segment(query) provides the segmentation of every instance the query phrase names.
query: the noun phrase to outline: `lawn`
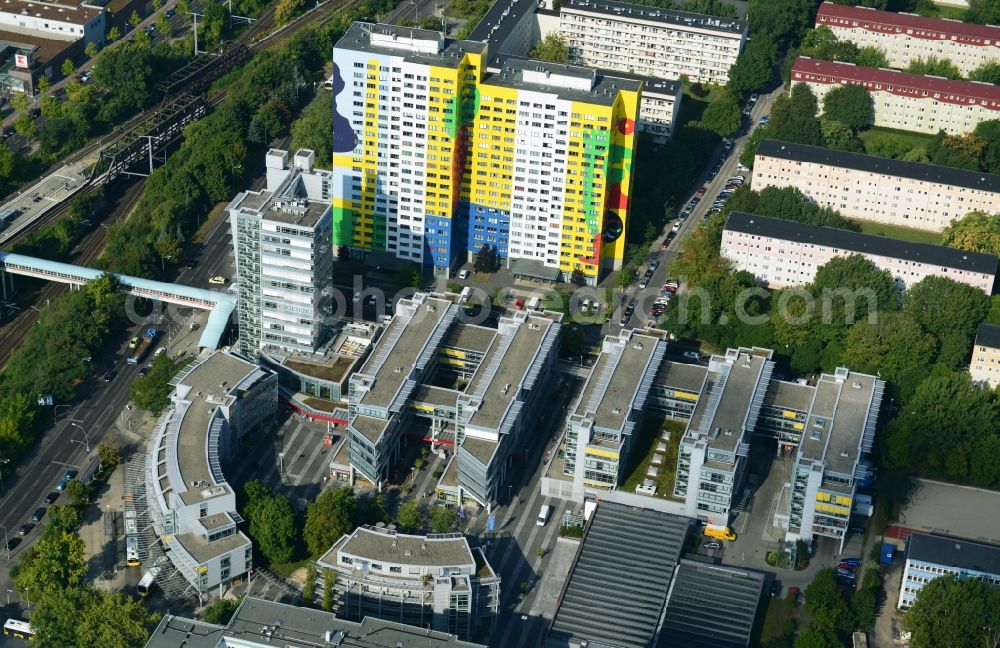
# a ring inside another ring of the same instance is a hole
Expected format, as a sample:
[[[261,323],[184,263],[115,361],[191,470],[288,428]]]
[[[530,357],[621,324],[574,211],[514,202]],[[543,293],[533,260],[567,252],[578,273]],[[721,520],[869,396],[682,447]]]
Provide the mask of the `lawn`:
[[[873,127],[865,131],[859,133],[860,139],[865,143],[874,138],[885,135],[891,135],[899,137],[915,148],[925,148],[928,143],[933,139],[933,135],[909,131],[892,129],[879,127]]]
[[[637,454],[645,451],[622,486],[620,490],[635,494],[635,488],[646,479],[646,472],[650,465],[661,437],[661,432],[665,430],[671,432],[671,439],[667,442],[667,449],[663,454],[663,462],[658,466],[659,474],[655,480],[657,488],[656,497],[671,498],[673,490],[679,444],[686,425],[685,421],[669,420],[661,422],[656,419],[648,419],[644,425],[634,450]]]
[[[762,605],[766,607],[766,612],[762,615],[758,609],[757,619],[751,640],[751,646],[779,646],[791,648],[794,641],[795,632],[800,621],[800,608],[785,598],[773,598],[767,597],[763,599]]]
[[[939,233],[866,221],[855,220],[855,221],[861,228],[863,233],[887,237],[915,243],[937,244],[941,244],[941,236]]]

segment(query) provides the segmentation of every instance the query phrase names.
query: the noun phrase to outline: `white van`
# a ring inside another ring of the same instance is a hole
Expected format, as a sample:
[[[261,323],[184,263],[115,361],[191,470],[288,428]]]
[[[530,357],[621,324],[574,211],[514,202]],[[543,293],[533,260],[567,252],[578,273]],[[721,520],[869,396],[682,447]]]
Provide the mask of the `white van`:
[[[460,304],[464,304],[468,301],[472,294],[472,287],[467,286],[462,289],[460,296]]]
[[[540,509],[536,523],[540,527],[544,527],[546,524],[551,513],[551,507],[548,505],[542,505]]]

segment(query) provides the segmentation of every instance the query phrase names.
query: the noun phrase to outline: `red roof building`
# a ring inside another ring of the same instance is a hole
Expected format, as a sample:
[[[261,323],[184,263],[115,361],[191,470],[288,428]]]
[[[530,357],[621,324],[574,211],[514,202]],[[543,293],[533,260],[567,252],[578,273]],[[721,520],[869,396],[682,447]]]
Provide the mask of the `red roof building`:
[[[897,13],[824,2],[819,6],[815,25],[829,27],[839,39],[853,42],[860,47],[873,46],[885,51],[890,67],[906,68],[913,59],[933,57],[950,59],[965,74],[988,62],[1000,59],[1000,27],[974,24],[955,20],[924,17],[913,14]]]
[[[918,75],[881,68],[867,68],[848,63],[824,61],[799,56],[793,66],[790,81],[807,83],[821,101],[829,90],[839,85],[854,84],[865,86],[871,93],[874,101],[874,121],[876,126],[932,133],[942,130],[958,134],[972,131],[982,121],[1000,118],[1000,86],[980,82],[952,80],[939,77]]]

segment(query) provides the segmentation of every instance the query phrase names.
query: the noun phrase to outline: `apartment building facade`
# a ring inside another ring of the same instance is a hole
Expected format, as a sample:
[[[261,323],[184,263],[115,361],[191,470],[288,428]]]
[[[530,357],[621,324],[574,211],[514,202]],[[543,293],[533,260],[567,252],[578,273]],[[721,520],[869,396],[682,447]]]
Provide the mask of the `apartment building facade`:
[[[152,528],[171,563],[196,592],[206,592],[245,574],[252,568],[252,543],[236,526],[242,519],[236,511],[236,495],[221,470],[221,461],[232,457],[246,436],[258,430],[277,410],[277,374],[234,354],[220,351],[196,360],[172,381],[174,388],[168,410],[161,418],[146,449],[145,502]]]
[[[799,56],[794,63],[791,75],[791,83],[804,83],[810,87],[822,104],[827,92],[842,85],[861,85],[868,89],[873,99],[874,126],[934,134],[942,130],[954,134],[971,133],[980,122],[1000,118],[1000,88],[989,83],[946,79],[938,77],[917,75],[894,70],[862,67],[849,63],[826,61]]]
[[[342,537],[316,562],[321,571],[329,569],[336,577],[335,585],[338,617],[355,620],[372,617],[453,634],[464,640],[489,632],[498,613],[501,581],[479,548],[471,548],[461,533],[420,536],[403,534],[389,529],[363,526]]]
[[[729,19],[649,7],[612,0],[566,0],[560,4],[560,29],[567,41],[571,63],[632,73],[657,78],[677,79],[684,75],[693,81],[724,84],[728,81],[730,69],[746,42],[747,22],[743,20]]]
[[[899,289],[904,290],[929,276],[941,276],[979,289],[991,296],[997,272],[998,260],[994,255],[980,254],[943,246],[907,242],[882,236],[868,235],[836,228],[815,226],[739,212],[732,212],[723,231],[721,245],[721,255],[730,260],[736,269],[752,273],[758,281],[771,288],[809,284],[813,280],[818,269],[834,258],[860,254],[877,267],[891,272]]]
[[[986,386],[990,389],[996,388],[1000,383],[1000,326],[985,323],[981,323],[978,328],[977,334],[973,348],[970,372],[973,382]]]
[[[797,188],[806,196],[821,205],[830,207],[850,218],[938,232],[973,211],[1000,212],[1000,176],[921,163],[896,160],[765,139],[757,149],[751,185],[756,192],[768,186]]]
[[[297,151],[290,165],[287,152],[273,149],[266,154],[267,187],[263,191],[242,191],[227,205],[235,261],[240,335],[238,348],[246,357],[257,358],[263,348],[276,349],[286,353],[313,352],[324,339],[323,317],[332,313],[333,300],[330,196],[336,173],[313,169],[314,152],[304,149]]]
[[[603,272],[621,267],[628,216],[635,133],[641,83],[628,79],[602,76],[589,69],[510,57],[497,72],[487,71],[487,43],[446,40],[442,33],[356,22],[334,48],[335,77],[334,166],[350,178],[344,192],[333,195],[333,242],[357,254],[385,251],[399,259],[424,264],[443,277],[486,245],[494,246],[508,263],[521,259],[560,272],[565,279],[577,269],[593,284]]]
[[[905,13],[896,13],[823,1],[817,12],[816,27],[826,26],[841,40],[852,42],[859,47],[876,47],[885,53],[889,67],[903,69],[916,59],[938,58],[951,60],[964,76],[982,65],[1000,59],[1000,27],[976,24],[955,20],[927,17]]]
[[[566,423],[564,438],[565,447],[564,474],[574,480],[574,491],[581,499],[585,493],[599,493],[618,489],[627,476],[624,471],[632,466],[634,453],[646,451],[636,447],[644,415],[649,410],[647,402],[666,350],[666,341],[658,331],[642,331],[624,330],[618,334],[604,338],[601,353]]]
[[[922,588],[929,582],[941,576],[953,576],[959,580],[974,579],[995,586],[1000,586],[1000,547],[966,540],[914,531],[909,537],[906,548],[904,568],[897,607],[902,610],[912,606]]]

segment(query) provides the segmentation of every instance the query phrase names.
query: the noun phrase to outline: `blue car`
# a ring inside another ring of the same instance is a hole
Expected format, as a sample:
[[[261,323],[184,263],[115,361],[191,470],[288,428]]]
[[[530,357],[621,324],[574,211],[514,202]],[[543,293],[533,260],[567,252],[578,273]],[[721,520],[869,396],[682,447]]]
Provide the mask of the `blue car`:
[[[63,478],[56,486],[56,491],[60,492],[64,491],[68,484],[68,480],[64,479]]]
[[[859,568],[861,564],[861,560],[857,558],[845,558],[838,561],[842,564],[850,565],[854,567]]]

